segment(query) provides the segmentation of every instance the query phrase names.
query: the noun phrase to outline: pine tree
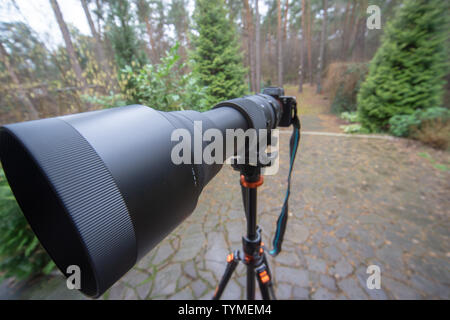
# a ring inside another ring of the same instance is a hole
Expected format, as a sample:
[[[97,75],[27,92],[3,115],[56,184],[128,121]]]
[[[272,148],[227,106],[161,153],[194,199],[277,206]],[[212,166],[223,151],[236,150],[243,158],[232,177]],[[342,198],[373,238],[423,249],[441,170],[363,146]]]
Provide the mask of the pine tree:
[[[169,23],[173,25],[175,30],[175,37],[177,41],[180,45],[180,55],[184,63],[187,56],[187,50],[190,46],[188,35],[188,31],[190,22],[189,18],[189,14],[187,10],[188,4],[188,0],[172,0],[169,11],[167,19]]]
[[[83,76],[81,67],[76,55],[72,40],[70,36],[69,30],[65,21],[64,20],[57,0],[50,0],[51,5],[53,10],[59,26],[65,43],[67,52],[75,75],[78,82],[83,88],[83,90],[86,90],[87,86],[86,80]]]
[[[198,76],[200,85],[207,86],[206,92],[209,105],[213,105],[221,100],[235,98],[243,95],[246,91],[244,80],[246,71],[242,63],[242,58],[236,38],[236,32],[235,27],[230,20],[228,10],[223,0],[197,0],[194,15],[195,29],[199,35],[194,36],[193,42],[195,49],[192,53],[192,58],[194,63],[193,68],[194,72]]]
[[[380,47],[371,63],[369,73],[358,94],[358,114],[363,126],[371,131],[378,131],[386,129],[390,118],[395,115],[412,114],[415,110],[441,106],[445,83],[444,78],[448,69],[446,50],[448,31],[448,14],[449,6],[448,2],[439,0],[407,0],[397,13],[392,22],[388,24]]]
[[[147,61],[143,44],[138,38],[135,26],[133,23],[133,14],[131,10],[131,6],[129,2],[125,0],[108,0],[109,4],[109,8],[107,25],[108,35],[113,48],[117,65],[121,69],[128,65],[136,64],[140,66],[144,65]]]

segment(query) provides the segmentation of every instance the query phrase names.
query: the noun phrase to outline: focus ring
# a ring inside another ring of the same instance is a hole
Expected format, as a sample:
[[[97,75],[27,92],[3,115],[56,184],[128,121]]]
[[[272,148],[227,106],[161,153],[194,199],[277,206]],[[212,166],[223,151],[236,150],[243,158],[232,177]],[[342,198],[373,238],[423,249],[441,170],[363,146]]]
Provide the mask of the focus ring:
[[[226,107],[231,107],[239,111],[246,119],[248,123],[249,128],[252,128],[257,130],[262,129],[267,129],[267,122],[266,117],[263,111],[260,106],[253,101],[245,98],[238,98],[219,103],[213,108]]]

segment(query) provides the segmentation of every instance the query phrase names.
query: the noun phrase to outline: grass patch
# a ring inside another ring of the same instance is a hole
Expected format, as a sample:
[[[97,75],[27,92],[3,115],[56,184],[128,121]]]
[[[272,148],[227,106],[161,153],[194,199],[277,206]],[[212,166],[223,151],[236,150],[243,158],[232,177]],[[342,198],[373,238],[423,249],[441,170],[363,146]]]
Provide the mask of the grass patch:
[[[431,163],[433,167],[440,171],[445,172],[450,171],[450,167],[449,166],[444,164],[438,163],[426,152],[422,152],[418,154],[421,157],[427,160]]]

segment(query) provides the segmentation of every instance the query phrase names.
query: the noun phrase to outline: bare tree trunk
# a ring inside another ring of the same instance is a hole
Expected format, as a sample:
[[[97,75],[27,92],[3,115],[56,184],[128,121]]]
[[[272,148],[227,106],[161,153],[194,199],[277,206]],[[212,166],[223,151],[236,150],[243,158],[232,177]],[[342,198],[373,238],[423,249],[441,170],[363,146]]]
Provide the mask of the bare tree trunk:
[[[359,12],[356,26],[355,31],[354,40],[351,49],[352,49],[353,59],[357,61],[363,61],[365,54],[365,43],[366,21],[366,13],[365,11],[368,5],[368,0],[363,0],[360,4]]]
[[[357,4],[356,0],[353,0],[353,4],[350,16],[348,17],[348,21],[345,23],[347,23],[345,27],[343,43],[342,58],[343,62],[347,60],[348,56],[352,56],[349,53],[349,49],[351,40],[354,36],[356,28],[356,10]]]
[[[360,2],[358,2],[358,4],[355,3],[354,13],[352,23],[353,28],[352,29],[348,43],[347,52],[347,56],[353,58],[353,51],[355,47],[357,39],[359,26],[362,18],[365,20],[365,14],[364,16],[366,5],[364,8],[364,4]]]
[[[299,93],[303,92],[304,67],[304,59],[306,44],[306,0],[302,0],[302,35],[300,52],[300,56],[299,77]]]
[[[31,120],[39,119],[39,115],[35,107],[31,101],[27,96],[25,91],[19,79],[13,69],[10,63],[8,54],[3,46],[3,45],[0,41],[0,59],[4,64],[12,81],[17,87],[18,97],[23,104],[26,108]]]
[[[163,2],[159,2],[162,4],[158,5],[157,9],[158,15],[155,31],[156,39],[155,37],[154,42],[156,45],[154,51],[155,52],[157,53],[156,58],[156,63],[158,63],[163,55],[163,54],[168,48],[168,44],[164,39],[165,32],[164,28],[166,21],[166,19],[164,13],[164,7]]]
[[[287,37],[287,24],[288,16],[289,4],[289,0],[286,0],[285,5],[284,21],[284,25],[283,30],[284,30],[283,37],[284,42],[286,41]]]
[[[304,67],[303,69],[304,63],[304,48],[305,42],[303,38],[300,43],[300,61],[298,73],[299,79],[299,85],[298,92],[301,93],[303,92],[303,73]]]
[[[317,82],[317,88],[316,93],[320,94],[322,89],[321,86],[321,81],[324,63],[324,53],[327,36],[327,18],[328,0],[323,0],[323,9],[324,11],[322,28],[321,32],[320,49],[318,61]]]
[[[77,80],[85,90],[87,87],[87,83],[82,75],[82,71],[78,61],[76,55],[70,36],[67,26],[64,20],[58,4],[56,0],[50,0],[51,5],[52,7],[59,26],[64,39],[66,45],[66,49],[70,59],[72,67],[75,73]]]
[[[281,87],[283,86],[283,74],[282,47],[282,36],[281,15],[281,3],[280,5],[281,0],[277,0],[277,11],[278,15],[277,32],[277,46],[278,50],[277,54],[278,68],[278,86]]]
[[[256,80],[256,91],[258,94],[261,90],[261,49],[260,40],[261,42],[260,35],[260,25],[259,4],[259,0],[255,0],[255,14],[256,20],[255,25],[256,29],[255,32],[256,39],[255,40],[255,48]]]
[[[277,51],[278,49],[276,40],[274,36],[270,35],[269,36],[269,68],[271,77],[271,83],[273,86],[275,82],[277,77],[278,68],[276,67],[277,63]],[[273,46],[272,44],[273,41]]]
[[[111,70],[111,74],[115,73],[114,67],[111,62],[114,60],[114,52],[111,50],[112,46],[109,38],[107,32],[103,32],[105,31],[101,24],[103,22],[105,22],[105,14],[104,10],[106,10],[101,6],[104,6],[104,0],[95,0],[96,6],[96,10],[95,14],[97,18],[97,32],[101,41],[102,41],[105,55],[106,55],[108,67],[108,70]]]
[[[350,16],[350,10],[351,2],[349,1],[347,1],[345,12],[344,25],[343,23],[342,30],[341,54],[341,59],[344,59],[346,47],[346,43],[348,35],[348,28]]]
[[[312,26],[311,28],[313,21],[312,22],[311,11],[311,2],[307,0],[306,12],[307,20],[307,29],[308,49],[308,64],[309,82],[312,86],[313,81],[312,52],[311,54],[312,48],[312,30],[311,32]]]
[[[364,59],[365,43],[365,32],[366,28],[365,19],[359,19],[357,24],[355,38],[351,48],[352,56],[352,60],[357,61],[363,61]]]
[[[249,5],[249,0],[244,0],[245,18],[246,24],[247,38],[248,56],[250,69],[249,74],[251,89],[252,93],[256,91],[256,81],[255,64],[254,41],[253,22],[251,9]]]
[[[94,23],[90,14],[87,2],[87,0],[81,0],[82,6],[86,16],[90,29],[95,41],[95,45],[97,56],[97,58],[99,62],[101,67],[106,74],[111,75],[104,50],[101,41],[99,34],[96,30]]]
[[[147,34],[149,38],[151,49],[149,49],[146,45],[148,55],[150,60],[153,62],[151,63],[157,63],[158,58],[159,54],[153,35],[151,21],[150,23],[150,19],[147,15],[144,19]]]
[[[101,27],[101,23],[100,23],[103,18],[102,12],[101,5],[99,0],[96,0],[97,16],[98,17],[97,22],[97,29],[99,36],[100,36],[102,32]]]

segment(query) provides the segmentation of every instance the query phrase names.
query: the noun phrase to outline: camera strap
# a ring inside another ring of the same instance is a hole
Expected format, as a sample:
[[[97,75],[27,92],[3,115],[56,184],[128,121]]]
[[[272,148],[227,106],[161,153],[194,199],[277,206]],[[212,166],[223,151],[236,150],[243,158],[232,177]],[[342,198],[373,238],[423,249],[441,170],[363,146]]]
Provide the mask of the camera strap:
[[[287,181],[288,181],[286,193],[282,209],[277,221],[277,225],[275,235],[273,241],[273,249],[269,252],[271,256],[276,256],[281,252],[283,240],[287,223],[288,217],[288,204],[290,193],[291,181],[291,177],[294,163],[296,155],[300,141],[300,130],[301,126],[300,121],[297,115],[297,109],[295,108],[292,124],[293,124],[293,131],[290,140],[290,160],[289,171]]]

